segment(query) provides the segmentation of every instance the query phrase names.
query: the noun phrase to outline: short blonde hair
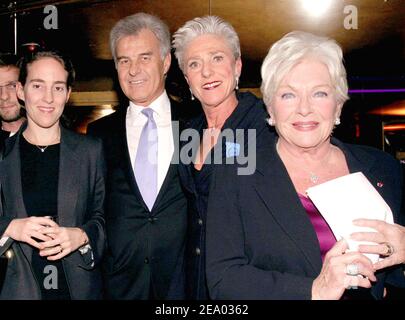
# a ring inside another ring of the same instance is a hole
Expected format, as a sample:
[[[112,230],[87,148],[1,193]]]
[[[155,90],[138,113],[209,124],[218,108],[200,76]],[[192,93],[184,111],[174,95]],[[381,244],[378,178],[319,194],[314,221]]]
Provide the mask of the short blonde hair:
[[[299,31],[294,31],[287,34],[282,38],[273,44],[263,62],[261,69],[262,82],[260,90],[261,90],[265,104],[269,106],[284,76],[296,65],[307,57],[318,59],[327,66],[336,95],[337,102],[343,104],[348,98],[348,87],[345,68],[343,64],[343,55],[342,50],[338,43],[332,39],[315,35],[310,33]]]

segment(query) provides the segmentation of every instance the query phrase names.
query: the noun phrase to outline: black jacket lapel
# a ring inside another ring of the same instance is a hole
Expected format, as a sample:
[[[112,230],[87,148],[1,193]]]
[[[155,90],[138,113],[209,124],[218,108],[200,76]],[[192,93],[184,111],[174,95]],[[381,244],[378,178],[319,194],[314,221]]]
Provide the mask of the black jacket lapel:
[[[13,181],[12,185],[3,185],[4,199],[13,199],[16,201],[7,202],[7,207],[8,205],[7,211],[11,213],[14,217],[19,218],[23,218],[27,217],[27,215],[22,196],[21,168],[20,155],[19,145],[20,137],[22,130],[17,135],[9,140],[6,146],[5,153],[5,157],[2,163],[2,167],[1,178],[2,181]]]
[[[118,148],[117,152],[112,152],[116,155],[119,155],[117,159],[115,159],[116,163],[121,167],[129,185],[132,191],[137,198],[142,204],[145,210],[149,210],[144,202],[141,194],[137,185],[131,162],[127,139],[126,128],[126,116],[128,108],[117,110],[117,125],[115,126],[117,129],[116,135],[113,135],[110,142],[112,145],[112,150]]]
[[[331,142],[334,146],[335,145],[344,153],[346,160],[350,173],[353,173],[361,171],[368,177],[371,173],[371,169],[374,164],[374,159],[370,158],[370,155],[365,153],[364,154],[358,149],[356,155],[347,147],[351,145],[346,145],[337,139],[332,137]]]
[[[201,115],[187,122],[182,131],[182,134],[184,129],[188,129],[192,132],[197,132],[198,136],[187,137],[189,139],[186,141],[181,141],[180,145],[181,149],[180,148],[181,152],[188,152],[183,156],[192,161],[187,164],[184,162],[180,163],[179,168],[179,173],[181,177],[182,185],[191,193],[196,194],[195,182],[193,178],[193,170],[195,158],[195,154],[191,154],[198,150],[203,132],[203,129],[206,125],[206,119],[204,115]]]
[[[171,182],[174,178],[178,171],[178,164],[180,160],[180,152],[179,154],[180,146],[180,134],[184,128],[185,124],[183,120],[180,115],[181,113],[180,111],[181,105],[172,99],[168,99],[170,100],[171,115],[172,123],[172,131],[174,146],[174,150],[172,158],[165,178],[158,193],[156,200],[152,209],[159,205],[160,202],[164,196]],[[146,204],[144,203],[145,208],[147,208]],[[138,190],[140,195],[139,188]]]
[[[78,197],[80,169],[81,165],[80,159],[76,153],[77,142],[77,138],[67,130],[61,127],[60,159],[59,166],[58,193],[58,214],[59,224],[66,227],[77,225],[77,218],[75,213],[75,209]]]
[[[320,253],[320,249],[317,237],[312,225],[301,203],[290,178],[284,165],[279,157],[275,147],[276,138],[268,147],[261,151],[258,151],[258,156],[257,171],[262,174],[258,178],[258,182],[256,185],[256,191],[269,210],[274,217],[296,245],[302,252],[308,262],[317,274],[321,270],[322,262]]]

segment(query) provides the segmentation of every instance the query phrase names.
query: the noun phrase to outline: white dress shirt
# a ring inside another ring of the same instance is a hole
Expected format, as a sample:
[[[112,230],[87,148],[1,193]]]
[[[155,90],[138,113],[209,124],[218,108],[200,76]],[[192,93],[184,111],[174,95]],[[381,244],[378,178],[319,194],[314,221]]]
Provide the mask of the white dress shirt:
[[[158,182],[157,186],[159,192],[168,171],[174,150],[174,146],[170,102],[170,101],[165,90],[160,96],[151,103],[148,107],[154,110],[153,116],[156,123],[158,134]],[[130,101],[126,116],[126,131],[129,154],[133,171],[135,167],[135,162],[137,150],[142,130],[147,121],[147,117],[141,112],[145,107],[137,105]]]

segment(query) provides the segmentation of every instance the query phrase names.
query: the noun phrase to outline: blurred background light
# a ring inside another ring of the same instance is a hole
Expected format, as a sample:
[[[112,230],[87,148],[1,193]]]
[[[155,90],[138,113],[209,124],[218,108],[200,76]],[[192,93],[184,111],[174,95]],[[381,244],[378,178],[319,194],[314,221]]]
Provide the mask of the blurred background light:
[[[333,1],[334,0],[301,0],[304,10],[312,16],[315,17],[319,17],[325,14],[330,7]]]

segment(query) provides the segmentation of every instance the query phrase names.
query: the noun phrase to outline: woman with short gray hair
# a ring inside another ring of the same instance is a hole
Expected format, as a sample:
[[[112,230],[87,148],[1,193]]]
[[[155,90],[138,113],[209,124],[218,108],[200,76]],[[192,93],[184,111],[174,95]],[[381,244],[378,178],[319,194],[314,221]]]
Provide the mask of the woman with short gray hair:
[[[202,141],[197,141],[195,156],[191,154],[192,164],[180,164],[180,176],[189,200],[189,233],[186,257],[186,270],[187,278],[186,287],[189,299],[208,299],[208,294],[205,275],[205,247],[206,213],[212,174],[214,169],[214,164],[225,163],[227,158],[236,157],[239,149],[246,154],[255,152],[251,143],[248,151],[248,129],[252,129],[258,137],[266,127],[265,120],[267,116],[262,101],[249,92],[242,93],[238,92],[238,85],[242,67],[239,37],[231,24],[216,16],[206,16],[192,19],[174,33],[173,38],[173,44],[176,58],[190,88],[192,99],[197,98],[202,106],[203,114],[190,122],[189,127],[199,132]],[[236,141],[223,134],[224,130],[236,137],[237,128],[243,132],[243,141]],[[219,154],[220,162],[214,155]],[[218,150],[227,151],[222,154]]]
[[[184,60],[183,58],[185,49],[189,43],[197,37],[207,34],[214,34],[222,37],[231,50],[233,55],[236,60],[241,57],[240,42],[237,33],[231,25],[217,16],[206,16],[204,17],[198,17],[188,22],[175,33],[173,37],[173,47],[175,50],[175,55],[179,63],[180,68],[184,71],[185,69],[183,64]]]

